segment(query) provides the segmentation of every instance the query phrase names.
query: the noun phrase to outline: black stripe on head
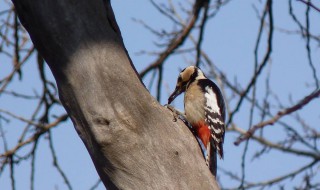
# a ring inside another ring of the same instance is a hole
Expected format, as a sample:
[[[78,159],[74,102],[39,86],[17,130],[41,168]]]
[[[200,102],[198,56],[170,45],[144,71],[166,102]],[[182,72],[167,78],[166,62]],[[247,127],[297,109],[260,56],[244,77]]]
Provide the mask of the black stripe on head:
[[[195,81],[195,80],[198,75],[198,69],[199,68],[195,67],[194,71],[190,77],[188,84],[188,86]]]

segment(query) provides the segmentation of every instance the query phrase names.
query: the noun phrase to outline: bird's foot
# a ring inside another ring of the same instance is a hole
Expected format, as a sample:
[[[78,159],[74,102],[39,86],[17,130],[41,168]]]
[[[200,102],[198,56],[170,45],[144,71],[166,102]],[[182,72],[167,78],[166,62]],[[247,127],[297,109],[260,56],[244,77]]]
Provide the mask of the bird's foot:
[[[173,120],[175,123],[177,120],[177,118],[181,117],[185,118],[184,114],[176,109],[172,106],[168,104],[165,104],[167,105],[163,105],[170,110],[173,114],[174,117]]]

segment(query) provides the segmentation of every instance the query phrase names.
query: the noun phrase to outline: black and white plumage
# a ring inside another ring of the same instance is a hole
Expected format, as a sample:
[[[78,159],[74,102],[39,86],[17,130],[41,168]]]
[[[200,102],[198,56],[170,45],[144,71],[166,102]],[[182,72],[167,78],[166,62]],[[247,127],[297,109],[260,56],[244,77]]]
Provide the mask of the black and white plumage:
[[[211,163],[210,162],[211,158],[213,152],[217,151],[220,157],[223,158],[223,146],[225,131],[225,106],[223,97],[217,85],[206,77],[201,70],[197,67],[193,66],[189,66],[182,71],[179,75],[177,83],[175,90],[171,95],[168,100],[169,105],[180,93],[185,92],[184,103],[186,118],[193,128],[198,138],[200,138],[203,144],[207,150],[207,156],[206,161],[210,168]]]
[[[223,97],[218,87],[215,83],[208,79],[198,80],[198,85],[201,86],[202,91],[205,95],[205,121],[209,126],[212,138],[216,149],[221,159],[222,157],[223,159],[223,146],[225,131],[225,109]]]

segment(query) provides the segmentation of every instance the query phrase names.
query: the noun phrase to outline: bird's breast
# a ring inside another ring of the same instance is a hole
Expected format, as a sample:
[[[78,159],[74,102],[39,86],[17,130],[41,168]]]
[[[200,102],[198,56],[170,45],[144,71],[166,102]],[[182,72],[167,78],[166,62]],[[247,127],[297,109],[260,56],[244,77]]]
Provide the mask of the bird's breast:
[[[205,103],[203,94],[198,86],[194,85],[195,86],[190,86],[185,93],[184,104],[186,116],[186,119],[193,125],[199,122],[200,121],[204,121],[205,117],[204,103]]]

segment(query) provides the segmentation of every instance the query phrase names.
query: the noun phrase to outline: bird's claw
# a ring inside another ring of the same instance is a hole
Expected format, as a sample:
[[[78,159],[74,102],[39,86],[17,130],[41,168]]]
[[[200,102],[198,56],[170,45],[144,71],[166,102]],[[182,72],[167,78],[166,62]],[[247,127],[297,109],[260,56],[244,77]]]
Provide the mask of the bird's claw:
[[[179,117],[179,111],[178,111],[172,106],[168,104],[163,105],[170,110],[173,114],[173,118],[174,116],[173,121],[176,122],[178,117]]]

